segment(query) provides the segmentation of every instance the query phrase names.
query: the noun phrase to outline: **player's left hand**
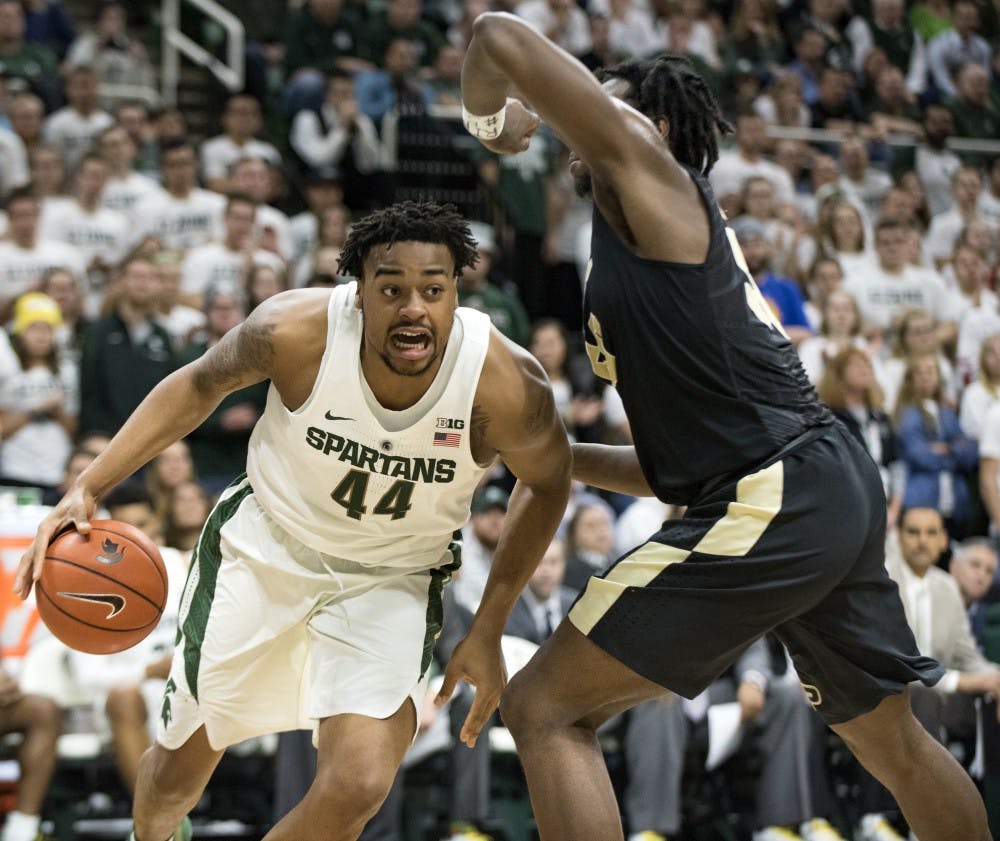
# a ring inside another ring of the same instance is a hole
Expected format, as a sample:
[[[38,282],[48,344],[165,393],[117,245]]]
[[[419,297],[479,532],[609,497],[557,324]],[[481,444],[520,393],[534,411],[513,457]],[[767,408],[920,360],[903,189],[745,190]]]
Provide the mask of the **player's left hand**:
[[[519,100],[512,98],[507,98],[503,130],[497,138],[490,140],[481,140],[484,146],[499,154],[510,155],[525,151],[529,146],[531,138],[540,125],[539,117],[531,111]]]
[[[459,680],[464,680],[476,689],[474,700],[461,730],[460,739],[470,748],[474,747],[478,736],[497,708],[507,681],[506,669],[498,640],[486,639],[471,631],[456,647],[445,670],[444,680],[435,700],[436,705],[441,706],[452,696]]]

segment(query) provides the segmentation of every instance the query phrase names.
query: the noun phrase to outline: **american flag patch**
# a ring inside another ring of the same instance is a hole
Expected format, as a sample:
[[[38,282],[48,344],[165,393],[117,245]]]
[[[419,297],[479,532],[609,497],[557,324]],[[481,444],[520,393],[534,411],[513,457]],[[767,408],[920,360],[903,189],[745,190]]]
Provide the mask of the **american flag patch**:
[[[460,446],[461,438],[461,434],[450,432],[435,432],[433,438],[433,446],[457,447]]]

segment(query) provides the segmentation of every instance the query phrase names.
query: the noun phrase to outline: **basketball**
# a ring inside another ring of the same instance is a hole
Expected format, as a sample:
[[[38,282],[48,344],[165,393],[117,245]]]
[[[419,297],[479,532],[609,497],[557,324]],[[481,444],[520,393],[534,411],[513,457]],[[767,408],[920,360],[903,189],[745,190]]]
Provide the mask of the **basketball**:
[[[61,533],[49,544],[41,576],[36,585],[36,601],[40,617],[55,636],[71,648],[91,654],[109,654],[125,650],[137,644],[156,627],[165,606],[168,592],[166,569],[158,549],[149,538],[133,526],[113,520],[92,520],[90,534],[85,537],[73,529]]]

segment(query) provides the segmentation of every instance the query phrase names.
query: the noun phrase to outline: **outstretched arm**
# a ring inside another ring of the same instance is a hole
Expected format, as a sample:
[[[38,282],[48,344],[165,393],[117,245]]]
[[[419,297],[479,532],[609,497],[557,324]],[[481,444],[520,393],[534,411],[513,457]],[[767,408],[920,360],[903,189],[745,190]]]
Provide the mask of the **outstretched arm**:
[[[557,412],[549,383],[539,364],[525,352],[513,347],[494,332],[490,356],[501,358],[488,361],[480,387],[481,405],[489,424],[482,434],[489,447],[498,453],[518,480],[511,497],[503,532],[496,549],[483,596],[468,635],[458,644],[446,668],[445,679],[436,701],[441,705],[452,693],[461,678],[476,686],[476,698],[461,731],[461,739],[471,747],[496,707],[507,679],[500,650],[500,637],[512,609],[552,539],[566,509],[570,480],[570,455],[565,430]]]
[[[571,448],[573,457],[572,478],[591,486],[627,495],[645,497],[654,496],[641,469],[634,446],[630,445],[611,445],[574,443]]]
[[[20,561],[15,581],[15,591],[25,599],[41,573],[46,548],[54,535],[71,525],[83,533],[89,532],[89,521],[102,494],[133,473],[169,445],[185,436],[203,422],[227,394],[272,376],[276,355],[275,346],[288,327],[282,327],[281,305],[263,305],[199,359],[171,374],[156,386],[137,408],[105,449],[82,473],[40,525],[34,541]]]

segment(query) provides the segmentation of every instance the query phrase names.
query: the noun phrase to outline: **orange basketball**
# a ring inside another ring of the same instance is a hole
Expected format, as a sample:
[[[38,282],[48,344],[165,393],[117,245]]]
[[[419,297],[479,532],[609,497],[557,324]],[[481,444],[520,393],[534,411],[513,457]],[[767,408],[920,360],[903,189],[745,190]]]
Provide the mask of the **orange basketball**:
[[[52,633],[65,644],[79,651],[96,654],[110,654],[130,648],[146,637],[156,626],[165,607],[168,592],[167,573],[161,556],[153,541],[133,526],[113,520],[92,520],[90,534],[86,538],[73,529],[60,533],[49,545],[41,577],[36,585],[36,601],[40,616]]]

